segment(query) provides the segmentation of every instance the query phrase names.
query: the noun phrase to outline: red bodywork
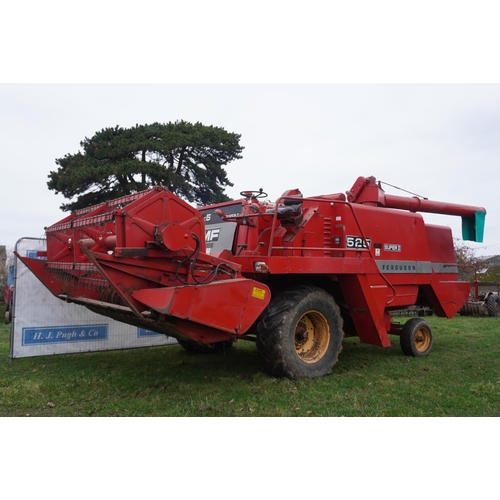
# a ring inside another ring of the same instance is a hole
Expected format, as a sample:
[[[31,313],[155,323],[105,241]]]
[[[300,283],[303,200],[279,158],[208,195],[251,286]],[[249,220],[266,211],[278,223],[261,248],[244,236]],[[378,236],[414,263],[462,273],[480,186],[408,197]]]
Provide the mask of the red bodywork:
[[[13,291],[14,288],[13,285],[10,285],[6,284],[4,290],[4,302],[9,308],[11,304],[12,303]]]
[[[329,292],[340,306],[346,335],[359,335],[360,341],[381,346],[390,346],[388,333],[399,333],[399,327],[391,324],[391,311],[416,306],[429,306],[438,316],[453,317],[468,299],[471,283],[458,281],[451,228],[425,224],[419,211],[462,216],[468,232],[482,237],[476,223],[486,214],[483,208],[386,195],[373,177],[360,177],[348,193],[303,198],[298,190],[287,191],[276,203],[263,202],[257,192],[250,192],[241,200],[195,209],[165,189],[160,187],[76,212],[47,229],[47,261],[21,259],[55,295],[118,320],[176,337],[206,343],[251,337],[253,326],[275,292],[299,284],[314,284]]]

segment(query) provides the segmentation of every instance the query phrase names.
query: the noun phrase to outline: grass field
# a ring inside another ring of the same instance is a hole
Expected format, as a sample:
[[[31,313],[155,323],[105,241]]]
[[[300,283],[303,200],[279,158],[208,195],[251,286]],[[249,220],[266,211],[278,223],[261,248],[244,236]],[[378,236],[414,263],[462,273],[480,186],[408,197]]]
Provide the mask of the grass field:
[[[410,358],[402,354],[397,336],[392,338],[394,346],[384,349],[360,343],[356,338],[345,339],[340,358],[331,375],[320,379],[295,381],[273,378],[262,370],[254,343],[240,341],[226,354],[189,354],[178,345],[120,351],[64,355],[9,360],[9,325],[0,325],[0,416],[100,416],[122,416],[229,417],[236,416],[365,417],[500,416],[500,319],[485,317],[457,317],[450,320],[433,317],[427,318],[434,328],[434,348],[426,358]]]

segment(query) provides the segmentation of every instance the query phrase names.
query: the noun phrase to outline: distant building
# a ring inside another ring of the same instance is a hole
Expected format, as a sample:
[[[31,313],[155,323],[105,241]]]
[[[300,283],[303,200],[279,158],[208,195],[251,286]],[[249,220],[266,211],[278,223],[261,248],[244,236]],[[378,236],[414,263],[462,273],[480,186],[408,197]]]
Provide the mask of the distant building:
[[[500,255],[495,255],[493,256],[485,257],[484,260],[487,264],[488,269],[489,268],[491,267],[500,265]]]

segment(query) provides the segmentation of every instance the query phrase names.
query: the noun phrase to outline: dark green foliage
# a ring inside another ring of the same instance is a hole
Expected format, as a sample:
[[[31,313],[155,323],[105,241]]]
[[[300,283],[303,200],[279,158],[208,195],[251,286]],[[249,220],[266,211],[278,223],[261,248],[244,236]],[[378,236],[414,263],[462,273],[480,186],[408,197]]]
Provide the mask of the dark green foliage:
[[[483,273],[478,276],[479,281],[482,283],[500,283],[500,265],[496,265],[490,267]]]
[[[140,125],[130,128],[106,128],[81,142],[82,151],[75,154],[68,154],[55,161],[59,168],[49,174],[48,188],[72,201],[60,207],[65,211],[72,211],[143,190],[156,185],[163,185],[185,200],[203,205],[229,200],[224,193],[224,186],[232,186],[223,167],[235,159],[240,159],[243,148],[239,143],[241,135],[227,132],[223,128],[181,121],[162,124]]]

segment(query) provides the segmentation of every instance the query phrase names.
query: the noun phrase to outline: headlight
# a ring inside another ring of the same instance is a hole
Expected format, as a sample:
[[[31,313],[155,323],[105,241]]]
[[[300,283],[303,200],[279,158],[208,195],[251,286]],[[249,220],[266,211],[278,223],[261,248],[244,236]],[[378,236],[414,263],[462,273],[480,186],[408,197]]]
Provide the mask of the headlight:
[[[270,272],[269,267],[266,262],[254,262],[254,268],[256,272],[264,273],[268,273]]]

